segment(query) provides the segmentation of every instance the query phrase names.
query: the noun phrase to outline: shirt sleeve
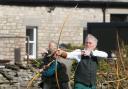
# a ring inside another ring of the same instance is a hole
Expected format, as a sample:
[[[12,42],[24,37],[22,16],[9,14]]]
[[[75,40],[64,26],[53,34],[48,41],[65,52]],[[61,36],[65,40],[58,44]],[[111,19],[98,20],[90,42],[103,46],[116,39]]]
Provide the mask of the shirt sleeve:
[[[93,50],[95,51],[92,51],[92,55],[98,57],[107,58],[108,56],[109,55],[105,52],[97,50]]]
[[[71,52],[67,52],[67,58],[70,59],[74,59],[78,61],[79,63],[81,59],[81,51],[82,50],[78,49],[76,50],[75,50]]]
[[[42,75],[45,77],[49,77],[54,75],[55,74],[56,66],[56,62],[53,62],[48,69],[43,72]],[[60,68],[60,65],[57,61],[57,68]]]

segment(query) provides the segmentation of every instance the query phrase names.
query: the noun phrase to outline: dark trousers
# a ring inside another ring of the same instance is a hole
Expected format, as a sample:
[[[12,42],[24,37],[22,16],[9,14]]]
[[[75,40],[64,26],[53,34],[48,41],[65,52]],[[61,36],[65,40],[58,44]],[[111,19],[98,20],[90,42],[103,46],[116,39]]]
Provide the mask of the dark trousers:
[[[59,89],[56,83],[48,82],[43,82],[45,83],[41,83],[40,86],[42,89]],[[63,82],[65,83],[59,83],[59,85],[60,89],[69,89],[69,87],[68,82]]]
[[[74,89],[96,89],[96,86],[95,85],[87,86],[89,85],[84,85],[80,83],[75,83],[75,85]]]

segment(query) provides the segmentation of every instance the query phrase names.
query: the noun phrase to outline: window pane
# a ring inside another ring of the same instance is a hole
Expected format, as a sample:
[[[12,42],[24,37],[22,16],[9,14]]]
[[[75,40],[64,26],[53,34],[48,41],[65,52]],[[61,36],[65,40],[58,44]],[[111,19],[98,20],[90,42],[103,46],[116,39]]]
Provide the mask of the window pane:
[[[111,22],[128,22],[128,18],[127,20],[128,17],[128,14],[111,14]]]
[[[33,43],[29,43],[29,52],[28,49],[28,45],[26,43],[26,52],[30,54],[28,55],[33,55]]]
[[[33,29],[27,29],[26,32],[26,36],[29,36],[29,40],[31,41],[35,40],[34,39]]]
[[[33,55],[33,43],[30,43],[29,48],[29,54],[32,55]]]

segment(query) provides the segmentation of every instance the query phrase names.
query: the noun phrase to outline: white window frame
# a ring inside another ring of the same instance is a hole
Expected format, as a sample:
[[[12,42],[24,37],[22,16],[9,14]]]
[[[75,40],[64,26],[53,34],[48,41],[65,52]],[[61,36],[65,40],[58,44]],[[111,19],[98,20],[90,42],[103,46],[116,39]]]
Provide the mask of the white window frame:
[[[37,51],[36,53],[37,47],[37,27],[33,26],[29,26],[25,29],[27,30],[28,29],[33,30],[33,34],[34,38],[33,36],[33,41],[28,40],[30,41],[28,42],[29,44],[32,43],[33,45],[33,46],[32,50],[33,48],[32,53],[34,54],[31,55],[29,54],[29,59],[35,59],[37,56]],[[28,53],[30,53],[29,51],[28,49]],[[26,42],[27,44],[27,41]]]

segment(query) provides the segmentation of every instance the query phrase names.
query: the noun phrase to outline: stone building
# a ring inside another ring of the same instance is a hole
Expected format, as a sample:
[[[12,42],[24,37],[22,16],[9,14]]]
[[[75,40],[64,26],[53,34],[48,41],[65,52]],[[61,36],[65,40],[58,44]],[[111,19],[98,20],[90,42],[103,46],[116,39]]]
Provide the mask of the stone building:
[[[112,20],[127,21],[128,19],[128,1],[126,0],[0,0],[0,60],[11,60],[11,63],[14,63],[16,59],[17,60],[21,59],[22,61],[26,57],[26,53],[28,52],[30,57],[33,58],[37,58],[41,56],[42,49],[47,47],[49,41],[53,40],[57,42],[60,36],[60,44],[62,43],[66,44],[70,43],[72,44],[79,45],[83,44],[83,40],[85,35],[84,32],[87,28],[88,27],[87,23],[93,23],[91,22],[100,23],[111,22]],[[29,43],[29,49],[27,43],[27,39]],[[61,30],[62,31],[61,36],[60,35]]]

